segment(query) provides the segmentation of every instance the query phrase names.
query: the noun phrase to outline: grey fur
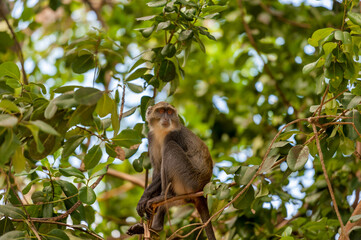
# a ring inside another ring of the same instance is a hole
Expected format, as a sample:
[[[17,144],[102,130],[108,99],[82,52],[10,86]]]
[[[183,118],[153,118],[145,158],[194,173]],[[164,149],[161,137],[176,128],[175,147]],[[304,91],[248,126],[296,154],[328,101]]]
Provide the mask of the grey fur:
[[[148,151],[153,167],[153,181],[146,189],[138,204],[137,209],[139,215],[143,216],[146,212],[149,218],[151,213],[149,208],[155,200],[163,199],[166,193],[168,198],[178,195],[197,192],[203,190],[203,188],[210,180],[212,175],[213,163],[211,156],[207,147],[203,141],[191,131],[180,123],[176,109],[166,102],[161,102],[148,108],[146,114],[146,119],[149,125],[150,131],[148,135],[149,147]],[[187,200],[194,202],[203,222],[209,220],[209,213],[206,198],[200,197],[200,198]],[[152,229],[159,231],[163,230],[164,218],[166,211],[164,205],[158,208],[153,220]],[[210,223],[205,228],[208,239],[215,240],[214,232]]]

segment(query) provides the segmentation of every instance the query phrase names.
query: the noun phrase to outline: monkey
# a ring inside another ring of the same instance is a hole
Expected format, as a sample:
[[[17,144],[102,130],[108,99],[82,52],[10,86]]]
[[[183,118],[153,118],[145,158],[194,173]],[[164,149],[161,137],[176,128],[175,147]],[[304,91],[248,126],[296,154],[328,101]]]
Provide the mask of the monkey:
[[[151,203],[179,195],[187,194],[202,191],[204,187],[211,179],[213,167],[213,162],[208,148],[202,140],[180,122],[176,108],[166,102],[160,102],[147,108],[146,115],[146,120],[149,126],[148,141],[148,151],[153,169],[153,173],[152,182],[145,190],[137,205],[137,212],[142,218],[146,212],[148,218],[151,213]],[[204,196],[186,200],[194,203],[203,223],[209,220],[210,217],[206,199]],[[157,232],[163,231],[164,219],[166,212],[165,206],[161,206],[157,208],[151,224],[151,229]],[[209,240],[216,240],[211,222],[204,229]],[[129,228],[128,234],[138,234],[143,232],[142,226],[138,225],[142,230]]]

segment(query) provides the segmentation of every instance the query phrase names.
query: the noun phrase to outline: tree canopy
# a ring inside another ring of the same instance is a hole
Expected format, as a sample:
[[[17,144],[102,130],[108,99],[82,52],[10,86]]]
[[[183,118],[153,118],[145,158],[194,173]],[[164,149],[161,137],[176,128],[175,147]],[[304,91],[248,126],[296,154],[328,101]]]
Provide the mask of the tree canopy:
[[[142,221],[136,212],[136,205],[150,179],[151,166],[147,150],[145,114],[147,108],[156,102],[166,100],[178,109],[181,120],[208,145],[215,165],[212,181],[198,194],[206,196],[217,239],[361,239],[361,211],[360,195],[361,181],[361,83],[360,79],[361,7],[356,0],[333,1],[205,0],[85,0],[81,1],[61,0],[0,0],[0,239],[139,239],[125,235],[130,225]],[[175,237],[189,239],[205,239],[204,227],[191,204],[170,208],[164,231],[158,234],[147,231],[143,238],[168,239]]]

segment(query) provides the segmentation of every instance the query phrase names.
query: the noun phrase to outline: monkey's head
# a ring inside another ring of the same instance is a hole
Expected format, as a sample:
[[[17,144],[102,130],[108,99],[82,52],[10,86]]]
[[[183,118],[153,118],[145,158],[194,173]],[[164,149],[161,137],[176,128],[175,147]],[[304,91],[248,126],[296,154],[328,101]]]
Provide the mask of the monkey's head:
[[[178,130],[180,129],[181,125],[180,121],[179,120],[177,111],[173,106],[168,103],[164,102],[160,102],[152,106],[148,107],[146,114],[146,121],[148,122],[150,130],[157,129],[161,129],[169,131]]]

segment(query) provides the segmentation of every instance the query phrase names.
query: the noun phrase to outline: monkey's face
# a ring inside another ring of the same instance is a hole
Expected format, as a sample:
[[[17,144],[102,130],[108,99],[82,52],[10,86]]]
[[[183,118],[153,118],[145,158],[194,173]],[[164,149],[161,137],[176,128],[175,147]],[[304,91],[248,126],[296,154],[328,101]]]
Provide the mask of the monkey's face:
[[[178,129],[180,125],[176,109],[172,106],[170,104],[163,102],[161,102],[149,108],[147,112],[147,121],[151,129],[162,129],[170,131]]]

